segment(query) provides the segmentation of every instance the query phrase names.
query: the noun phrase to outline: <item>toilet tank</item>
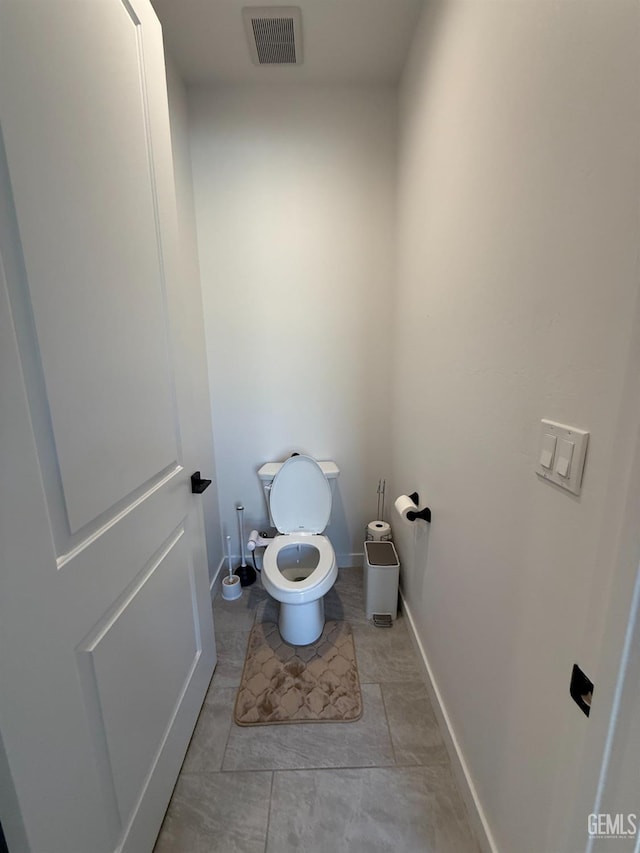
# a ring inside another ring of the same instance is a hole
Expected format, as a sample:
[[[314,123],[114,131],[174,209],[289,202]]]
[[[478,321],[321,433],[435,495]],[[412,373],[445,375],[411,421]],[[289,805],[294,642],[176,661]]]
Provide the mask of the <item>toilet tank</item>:
[[[270,500],[270,491],[273,480],[283,464],[282,462],[270,462],[262,465],[258,471],[258,476],[262,483],[269,514],[269,521],[271,526],[275,526],[271,513]],[[330,485],[333,496],[336,480],[340,472],[336,463],[330,460],[316,460],[321,468]]]

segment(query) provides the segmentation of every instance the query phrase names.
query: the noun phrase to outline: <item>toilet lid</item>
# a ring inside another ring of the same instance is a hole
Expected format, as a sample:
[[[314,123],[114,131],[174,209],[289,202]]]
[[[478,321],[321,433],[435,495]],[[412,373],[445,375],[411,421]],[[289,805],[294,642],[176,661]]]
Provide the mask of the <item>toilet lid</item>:
[[[329,521],[332,501],[330,485],[318,463],[310,457],[300,455],[291,457],[283,463],[279,471],[274,478],[270,494],[270,506],[272,518],[279,532],[286,534],[298,532],[321,533],[326,527]]]

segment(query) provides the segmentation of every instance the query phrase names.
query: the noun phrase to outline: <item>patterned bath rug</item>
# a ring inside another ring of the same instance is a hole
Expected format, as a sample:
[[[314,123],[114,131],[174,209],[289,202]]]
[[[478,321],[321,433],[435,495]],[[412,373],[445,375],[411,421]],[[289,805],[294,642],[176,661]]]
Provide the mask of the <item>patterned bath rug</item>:
[[[362,716],[362,700],[351,626],[345,622],[327,621],[320,637],[315,643],[305,646],[291,646],[283,641],[275,623],[256,624],[250,634],[240,688],[237,695],[234,712],[235,722],[241,726],[311,722],[353,722]]]

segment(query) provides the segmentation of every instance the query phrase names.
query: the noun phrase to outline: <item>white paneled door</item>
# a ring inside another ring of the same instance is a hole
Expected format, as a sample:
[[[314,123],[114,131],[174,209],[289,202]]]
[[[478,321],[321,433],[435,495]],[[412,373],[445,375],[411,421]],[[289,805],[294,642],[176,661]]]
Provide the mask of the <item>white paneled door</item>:
[[[191,494],[190,475],[200,467],[191,416],[193,360],[188,319],[194,312],[181,291],[177,263],[177,224],[161,31],[148,0],[0,0],[0,611],[0,816],[12,853],[150,853],[216,661],[200,496]]]

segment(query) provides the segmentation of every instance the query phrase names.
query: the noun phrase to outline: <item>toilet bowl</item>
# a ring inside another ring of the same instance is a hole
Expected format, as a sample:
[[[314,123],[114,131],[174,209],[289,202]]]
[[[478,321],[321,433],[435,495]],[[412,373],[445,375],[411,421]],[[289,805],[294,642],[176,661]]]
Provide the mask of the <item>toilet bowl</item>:
[[[263,559],[262,582],[265,589],[279,604],[279,628],[282,638],[291,645],[308,645],[318,639],[324,627],[324,596],[336,581],[338,571],[334,549],[330,541],[323,533],[329,521],[332,501],[330,485],[319,463],[307,456],[297,455],[290,458],[280,466],[271,483],[268,496],[271,517],[279,533],[267,547]]]

